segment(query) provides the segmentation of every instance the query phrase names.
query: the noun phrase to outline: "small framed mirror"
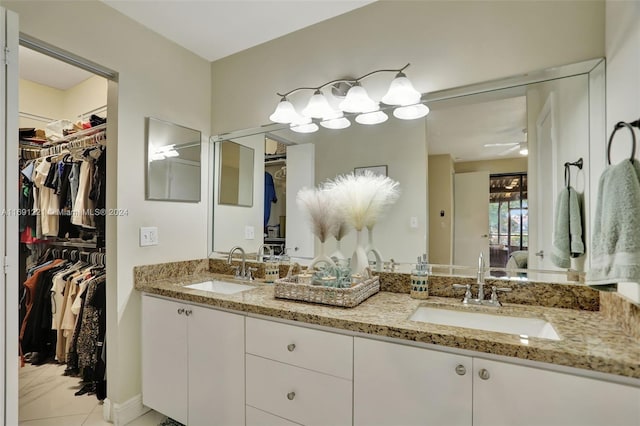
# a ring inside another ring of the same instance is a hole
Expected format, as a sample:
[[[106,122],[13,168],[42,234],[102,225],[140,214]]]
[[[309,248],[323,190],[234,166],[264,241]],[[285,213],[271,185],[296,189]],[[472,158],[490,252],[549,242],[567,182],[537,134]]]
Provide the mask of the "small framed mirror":
[[[201,135],[200,131],[150,117],[146,117],[146,196],[146,200],[199,202],[201,198]]]
[[[228,140],[219,142],[219,191],[218,204],[253,207],[254,158],[254,149]]]

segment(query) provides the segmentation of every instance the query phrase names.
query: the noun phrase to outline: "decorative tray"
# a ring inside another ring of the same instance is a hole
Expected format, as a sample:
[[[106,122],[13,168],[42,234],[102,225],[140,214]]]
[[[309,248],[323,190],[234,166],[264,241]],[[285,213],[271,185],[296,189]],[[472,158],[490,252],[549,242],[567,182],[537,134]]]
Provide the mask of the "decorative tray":
[[[342,307],[352,307],[356,306],[380,290],[380,282],[378,276],[367,279],[349,288],[339,288],[299,283],[297,281],[297,275],[276,280],[275,284],[274,293],[276,298],[286,299],[309,302]]]

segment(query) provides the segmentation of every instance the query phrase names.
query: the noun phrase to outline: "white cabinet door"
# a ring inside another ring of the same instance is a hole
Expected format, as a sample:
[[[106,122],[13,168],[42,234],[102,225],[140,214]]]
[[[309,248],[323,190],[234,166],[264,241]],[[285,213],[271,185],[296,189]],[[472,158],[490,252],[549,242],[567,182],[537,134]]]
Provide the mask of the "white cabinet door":
[[[188,321],[189,409],[188,425],[192,426],[227,425],[232,426],[245,424],[245,412],[244,389],[245,380],[244,369],[244,316],[195,306],[187,306]]]
[[[142,298],[142,374],[143,404],[182,423],[186,424],[188,419],[187,344],[187,318],[184,314],[185,305],[145,295]]]
[[[591,426],[623,426],[640,425],[640,389],[622,385],[572,375],[480,359],[474,359],[473,396],[473,426]],[[480,372],[484,373],[484,379],[480,376]]]
[[[449,426],[460,425],[469,426],[472,422],[472,360],[468,357],[445,353],[419,348],[355,337],[354,348],[354,425],[371,426],[445,425]]]

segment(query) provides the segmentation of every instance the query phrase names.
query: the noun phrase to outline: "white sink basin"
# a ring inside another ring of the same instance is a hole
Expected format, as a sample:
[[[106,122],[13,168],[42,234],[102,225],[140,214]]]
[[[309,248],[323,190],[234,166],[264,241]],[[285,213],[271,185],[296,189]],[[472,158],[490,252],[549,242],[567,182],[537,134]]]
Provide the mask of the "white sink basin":
[[[223,294],[233,294],[248,290],[254,289],[254,286],[217,280],[207,281],[199,283],[191,284],[183,287],[199,290]]]
[[[550,323],[542,319],[504,316],[473,312],[469,312],[429,307],[419,307],[408,319],[412,321],[425,322],[435,324],[468,328],[482,330],[499,332],[519,335],[523,339],[530,337],[534,337],[555,340],[561,340],[553,327]]]

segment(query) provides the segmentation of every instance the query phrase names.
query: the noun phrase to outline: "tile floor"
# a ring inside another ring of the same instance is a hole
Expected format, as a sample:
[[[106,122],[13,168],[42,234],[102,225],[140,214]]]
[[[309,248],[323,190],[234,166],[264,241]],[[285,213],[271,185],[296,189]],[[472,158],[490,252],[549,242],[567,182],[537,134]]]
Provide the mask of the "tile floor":
[[[62,375],[66,365],[48,364],[37,366],[27,364],[19,371],[19,426],[107,426],[112,424],[102,419],[103,405],[94,395],[74,396],[75,392],[80,389],[79,378]],[[133,426],[158,426],[166,417],[154,411],[151,411],[129,424]]]

